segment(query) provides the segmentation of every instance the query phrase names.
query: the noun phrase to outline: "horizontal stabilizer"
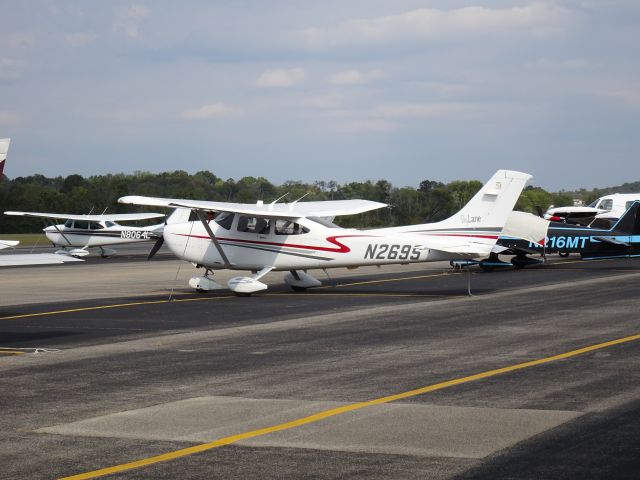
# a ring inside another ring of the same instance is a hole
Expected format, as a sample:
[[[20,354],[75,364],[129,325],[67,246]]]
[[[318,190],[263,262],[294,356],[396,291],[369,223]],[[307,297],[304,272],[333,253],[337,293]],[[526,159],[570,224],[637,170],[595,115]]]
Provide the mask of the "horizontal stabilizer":
[[[470,241],[472,242],[466,242],[454,243],[444,239],[430,238],[427,245],[430,250],[435,250],[452,254],[456,254],[468,256],[481,257],[489,255],[492,251],[493,245]]]
[[[596,236],[592,238],[598,241],[607,243],[620,246],[629,246],[631,245],[627,242],[621,241],[613,237]]]
[[[543,246],[550,222],[533,214],[517,211],[512,211],[509,215],[501,236],[522,239]]]

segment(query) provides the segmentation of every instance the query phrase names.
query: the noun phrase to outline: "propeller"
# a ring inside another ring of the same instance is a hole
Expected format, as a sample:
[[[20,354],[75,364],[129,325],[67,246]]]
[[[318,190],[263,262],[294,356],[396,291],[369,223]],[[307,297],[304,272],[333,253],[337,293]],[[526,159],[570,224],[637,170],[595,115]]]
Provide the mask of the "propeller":
[[[148,261],[152,259],[161,247],[163,246],[164,242],[164,236],[165,235],[161,234],[155,243],[149,254],[147,258]]]

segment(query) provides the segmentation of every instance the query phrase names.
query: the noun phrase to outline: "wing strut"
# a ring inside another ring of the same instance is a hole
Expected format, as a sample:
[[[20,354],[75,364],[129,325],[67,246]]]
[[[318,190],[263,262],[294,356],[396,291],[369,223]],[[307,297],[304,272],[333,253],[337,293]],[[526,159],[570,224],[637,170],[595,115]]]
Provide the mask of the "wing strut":
[[[230,268],[232,264],[231,264],[222,247],[208,224],[206,216],[202,210],[194,209],[195,212],[217,249],[223,261],[226,268]]]
[[[71,242],[70,241],[64,233],[59,229],[57,224],[51,219],[47,217],[45,217],[45,221],[54,227],[57,231],[64,239],[67,242],[68,246],[72,246]]]

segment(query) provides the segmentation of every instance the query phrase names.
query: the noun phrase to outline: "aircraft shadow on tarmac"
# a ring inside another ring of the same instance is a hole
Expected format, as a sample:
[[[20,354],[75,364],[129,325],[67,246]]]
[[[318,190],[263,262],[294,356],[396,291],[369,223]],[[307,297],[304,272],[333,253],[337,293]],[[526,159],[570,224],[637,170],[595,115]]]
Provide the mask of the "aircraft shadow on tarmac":
[[[83,334],[79,331],[67,330],[66,329],[61,331],[53,330],[31,331],[27,332],[1,331],[0,334],[0,345],[4,347],[12,345],[21,345],[25,342],[35,342],[73,336]]]

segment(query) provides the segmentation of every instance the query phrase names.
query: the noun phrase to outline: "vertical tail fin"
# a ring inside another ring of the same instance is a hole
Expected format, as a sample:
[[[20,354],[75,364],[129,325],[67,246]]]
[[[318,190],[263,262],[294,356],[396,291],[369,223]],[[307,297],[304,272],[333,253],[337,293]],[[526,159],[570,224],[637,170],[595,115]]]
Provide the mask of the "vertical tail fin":
[[[635,201],[619,219],[611,229],[613,231],[617,233],[636,235],[640,235],[640,202]]]
[[[6,138],[4,139],[0,139],[0,180],[2,179],[5,162],[8,153],[10,142],[10,138]]]
[[[494,231],[498,234],[503,228],[520,195],[526,184],[533,177],[529,174],[508,170],[498,170],[491,178],[458,213],[443,221],[436,224],[440,228],[472,229]]]

